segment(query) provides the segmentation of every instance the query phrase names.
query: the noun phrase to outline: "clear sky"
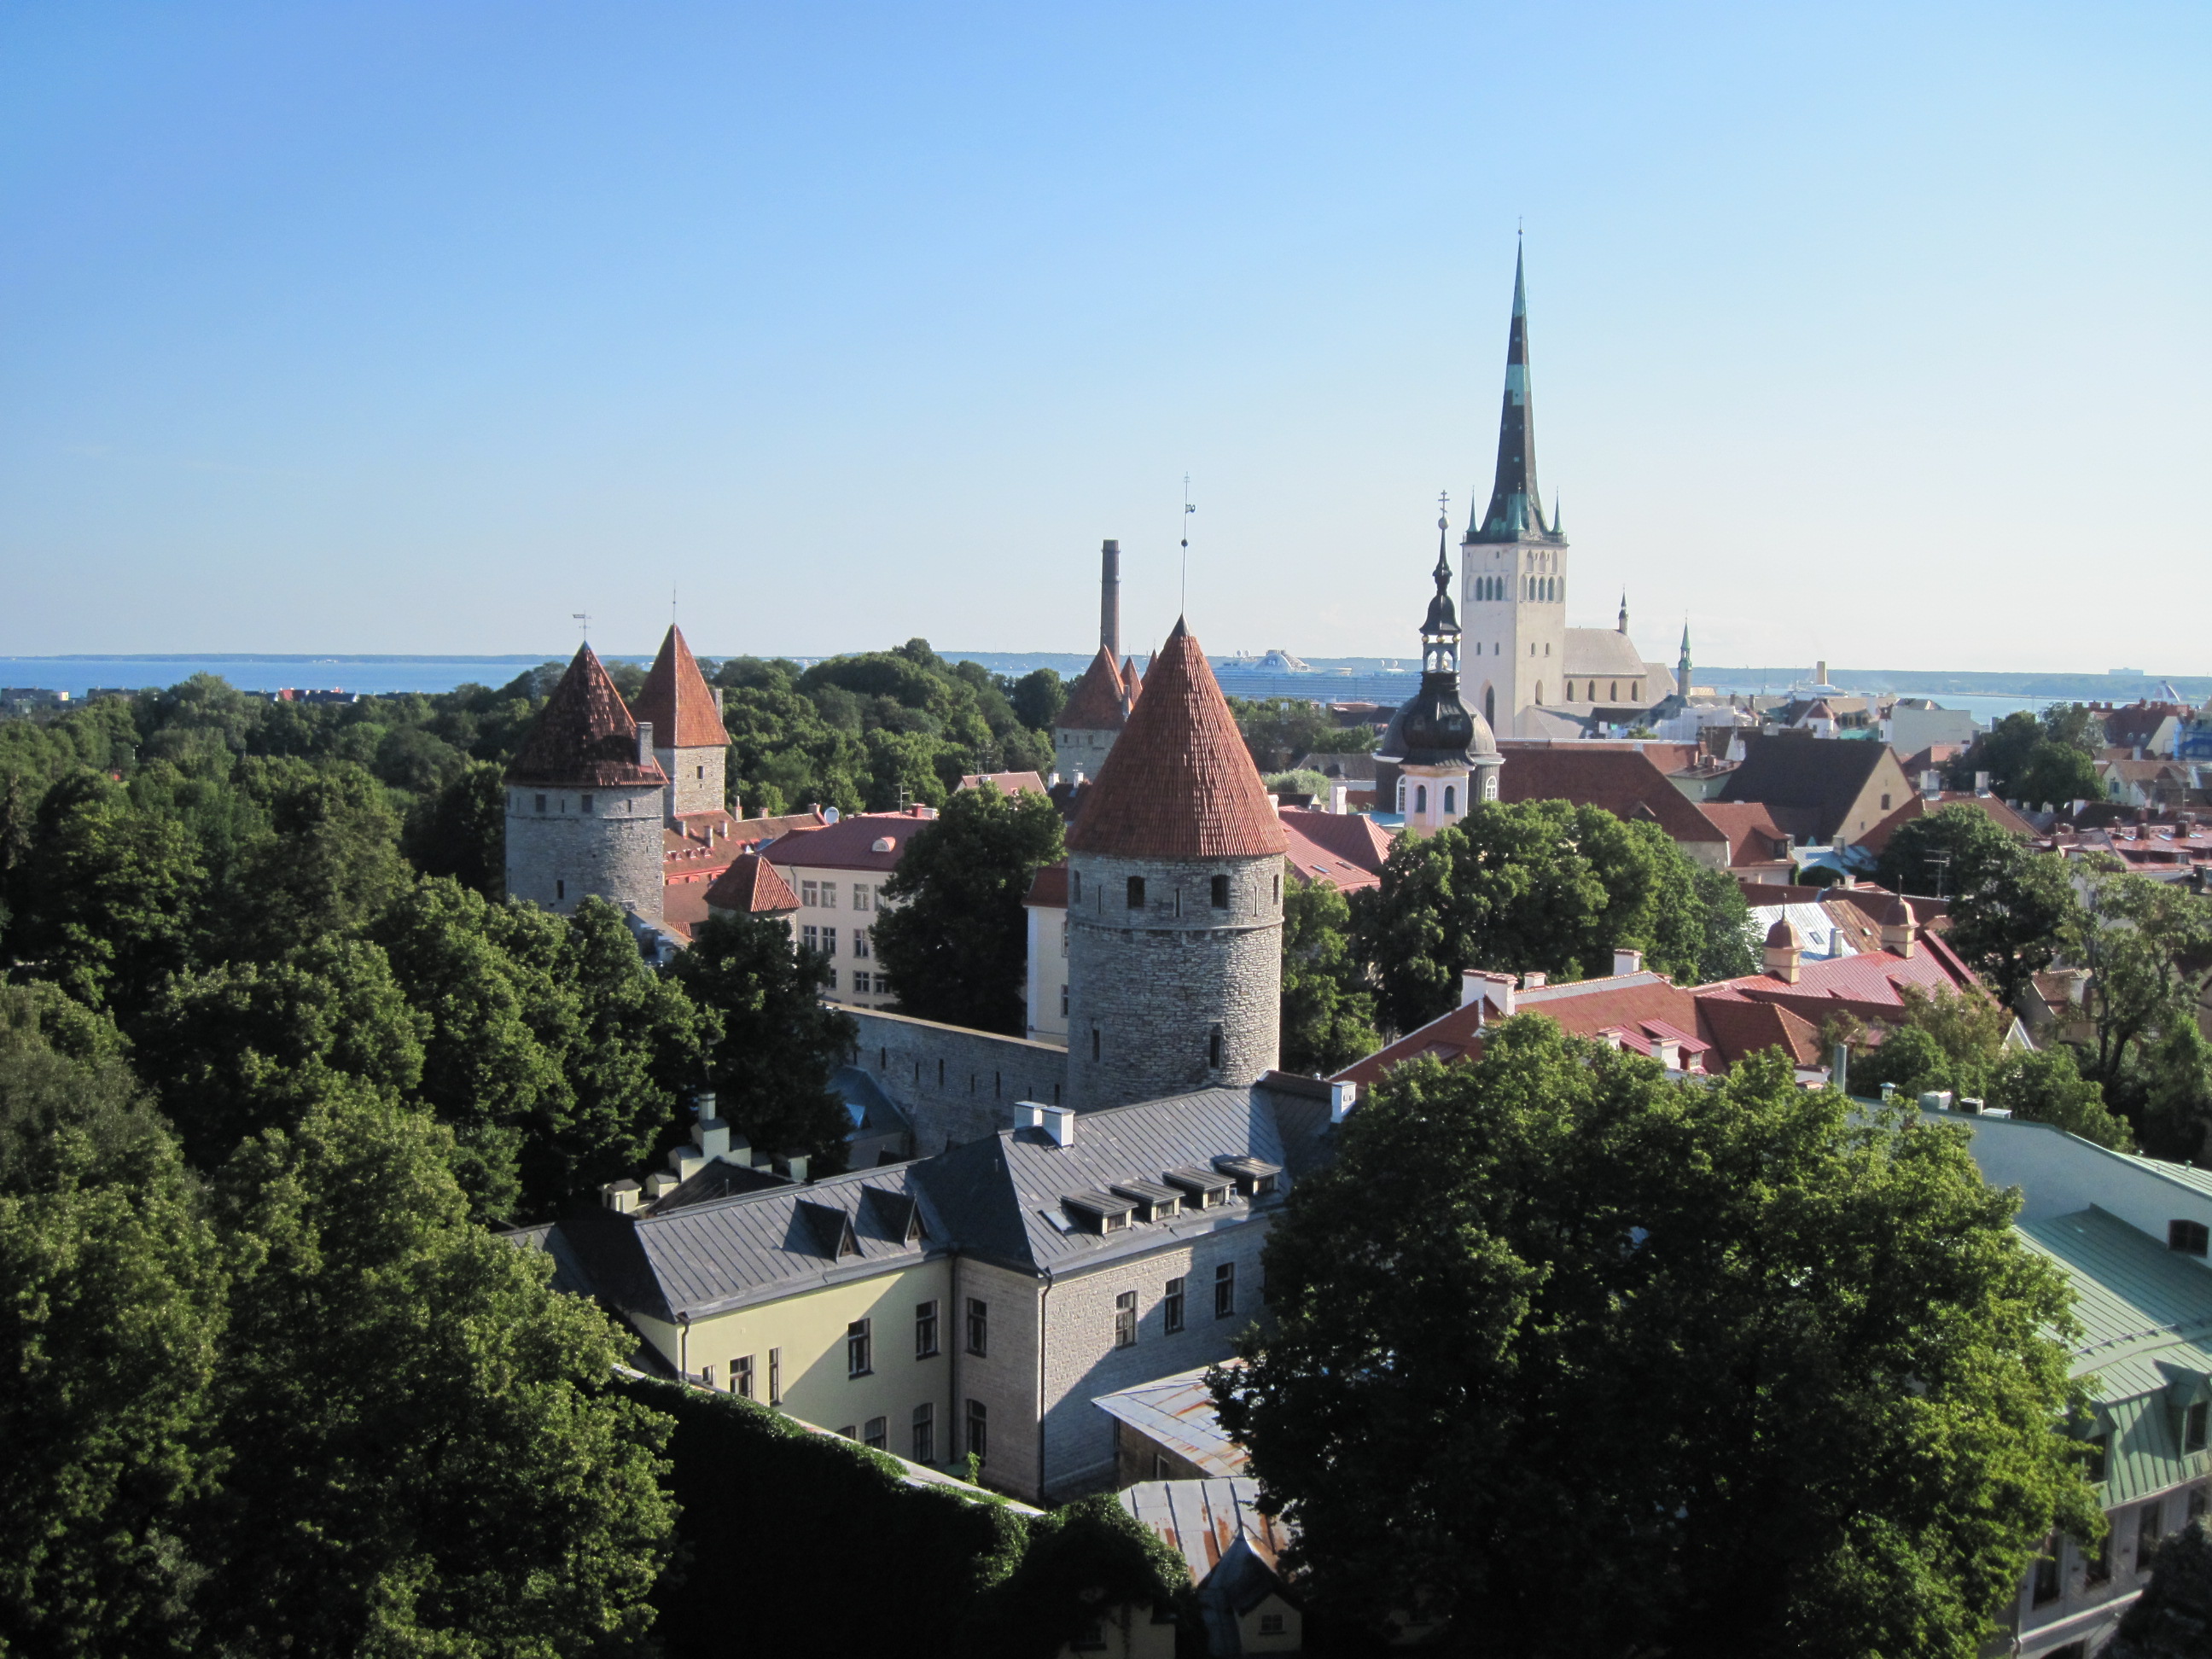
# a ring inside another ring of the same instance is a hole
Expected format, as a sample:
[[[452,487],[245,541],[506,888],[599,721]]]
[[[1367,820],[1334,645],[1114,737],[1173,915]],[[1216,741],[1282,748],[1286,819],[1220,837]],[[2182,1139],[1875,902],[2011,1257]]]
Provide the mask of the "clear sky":
[[[1208,648],[1410,654],[1443,489],[1457,526],[1490,487],[1516,219],[1526,221],[1539,459],[1575,547],[1570,622],[1609,626],[1624,582],[1646,653],[1668,658],[1686,614],[1703,662],[2209,672],[2207,457],[2212,450],[2212,13],[2201,4],[1761,5],[649,3],[15,2],[0,7],[0,652],[563,650],[582,610],[607,649],[650,650],[676,599],[697,649],[824,653],[922,635],[956,649],[1089,649],[1099,538],[1121,538],[1128,637],[1153,640],[1173,621],[1182,476],[1196,500],[1188,607]]]

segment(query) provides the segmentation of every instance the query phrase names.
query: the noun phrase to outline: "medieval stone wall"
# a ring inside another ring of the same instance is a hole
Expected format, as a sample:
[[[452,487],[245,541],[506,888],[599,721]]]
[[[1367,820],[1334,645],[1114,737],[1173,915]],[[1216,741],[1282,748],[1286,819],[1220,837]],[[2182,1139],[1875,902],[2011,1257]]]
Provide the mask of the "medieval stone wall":
[[[1243,1087],[1277,1065],[1279,1060],[1282,859],[1276,855],[1212,860],[1148,860],[1077,854],[1070,860],[1068,1078],[1070,1105],[1094,1110],[1219,1085]],[[1228,878],[1230,903],[1218,910],[1211,902],[1214,876]],[[1132,879],[1143,882],[1141,908],[1130,907]]]
[[[509,785],[505,820],[507,888],[508,895],[562,915],[571,914],[586,896],[596,896],[653,920],[663,916],[661,788],[655,787],[577,790]]]
[[[665,810],[670,817],[725,809],[726,750],[718,745],[681,749],[656,748],[653,753],[671,781],[665,795]]]
[[[1062,779],[1073,783],[1079,773],[1094,781],[1119,735],[1117,732],[1060,728],[1056,727],[1054,732],[1055,769]]]
[[[922,1158],[1014,1125],[1017,1102],[1062,1104],[1068,1055],[1055,1045],[931,1022],[877,1010],[844,1006],[860,1030],[854,1060],[909,1117],[914,1127],[914,1155]]]

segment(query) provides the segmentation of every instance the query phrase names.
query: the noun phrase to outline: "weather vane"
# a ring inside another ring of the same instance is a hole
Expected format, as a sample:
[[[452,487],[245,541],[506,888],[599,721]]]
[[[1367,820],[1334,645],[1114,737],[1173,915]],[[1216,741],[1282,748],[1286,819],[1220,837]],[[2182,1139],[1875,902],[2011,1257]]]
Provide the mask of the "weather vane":
[[[1182,587],[1180,607],[1186,613],[1188,607],[1188,518],[1197,510],[1189,499],[1190,476],[1186,473],[1183,482],[1183,533],[1180,544],[1182,551]]]
[[[1449,498],[1448,492],[1440,492],[1438,497],[1440,515],[1438,524],[1438,529],[1446,529],[1449,526],[1449,514],[1448,510]]]
[[[578,621],[582,627],[582,632],[585,641],[588,640],[589,615],[585,612],[572,613],[572,618]]]

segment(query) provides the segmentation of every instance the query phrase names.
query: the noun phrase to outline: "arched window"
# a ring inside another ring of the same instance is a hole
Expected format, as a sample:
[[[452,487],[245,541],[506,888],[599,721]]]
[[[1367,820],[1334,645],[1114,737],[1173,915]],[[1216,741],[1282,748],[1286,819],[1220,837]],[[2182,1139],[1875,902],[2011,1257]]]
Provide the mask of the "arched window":
[[[1425,785],[1416,787],[1414,811],[1416,814],[1425,814],[1427,810],[1427,792]]]
[[[1618,701],[1620,696],[1617,681],[1610,682],[1609,696],[1612,700]]]
[[[1498,785],[1496,769],[1486,770],[1483,779],[1483,796],[1486,800],[1495,801],[1498,797]]]
[[[1456,811],[1455,787],[1448,784],[1443,790],[1443,811],[1447,815]]]
[[[1484,694],[1484,705],[1486,722],[1492,725],[1494,728],[1496,718],[1494,687],[1486,687]]]

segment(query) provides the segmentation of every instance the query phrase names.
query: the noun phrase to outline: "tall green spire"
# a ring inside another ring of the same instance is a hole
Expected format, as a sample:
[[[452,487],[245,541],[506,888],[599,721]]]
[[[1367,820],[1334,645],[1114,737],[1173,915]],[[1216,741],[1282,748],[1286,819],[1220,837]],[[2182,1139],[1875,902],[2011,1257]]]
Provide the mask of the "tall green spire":
[[[1679,694],[1685,697],[1688,695],[1692,670],[1691,642],[1689,628],[1686,618],[1682,634],[1677,673]]]
[[[1531,538],[1556,536],[1556,527],[1547,524],[1541,509],[1535,465],[1527,332],[1524,262],[1518,250],[1494,489],[1486,510],[1469,526],[1468,540],[1478,542],[1509,542]]]

